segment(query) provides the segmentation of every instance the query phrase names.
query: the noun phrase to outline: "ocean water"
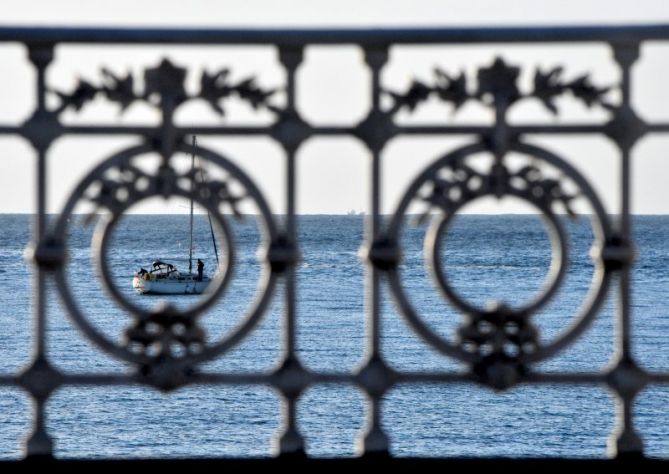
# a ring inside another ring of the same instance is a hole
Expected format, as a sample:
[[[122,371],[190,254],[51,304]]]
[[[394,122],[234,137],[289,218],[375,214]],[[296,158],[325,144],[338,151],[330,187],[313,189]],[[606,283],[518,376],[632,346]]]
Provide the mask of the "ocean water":
[[[391,450],[395,456],[532,456],[605,457],[607,439],[614,428],[615,399],[603,386],[522,386],[500,393],[471,384],[444,385],[421,384],[396,386],[383,400],[383,424],[392,441]],[[47,425],[58,457],[175,457],[268,456],[280,422],[280,398],[269,388],[246,386],[234,387],[188,386],[166,395],[148,387],[63,387],[52,396],[47,406]],[[303,256],[297,271],[298,356],[313,371],[348,372],[360,365],[365,353],[364,267],[357,255],[363,239],[363,216],[300,216],[299,240]],[[519,308],[542,288],[551,260],[550,240],[538,216],[472,216],[460,216],[444,239],[444,270],[458,294],[478,307],[498,300]],[[669,307],[665,301],[669,288],[669,216],[635,217],[634,228],[639,257],[634,270],[632,308],[635,358],[649,370],[669,370]],[[0,215],[0,323],[4,331],[0,346],[0,374],[16,373],[30,360],[32,339],[32,269],[22,256],[30,238],[30,216]],[[106,257],[117,289],[134,304],[147,307],[160,303],[162,298],[135,295],[130,287],[133,272],[159,258],[175,261],[179,269],[187,269],[188,217],[181,215],[128,216],[114,232]],[[298,404],[299,425],[311,456],[352,456],[365,421],[365,396],[353,386],[323,385],[309,389]],[[233,262],[231,283],[224,296],[201,320],[209,341],[224,339],[243,320],[262,286],[263,267],[257,262],[261,238],[255,218],[230,223],[232,244],[218,241],[224,264]],[[75,219],[70,223],[68,285],[87,321],[109,340],[122,345],[121,333],[131,320],[105,292],[90,253],[92,230]],[[554,299],[533,318],[545,344],[567,329],[586,297],[594,271],[588,253],[592,236],[587,218],[564,222],[571,244],[566,279]],[[67,373],[125,373],[131,366],[109,355],[84,336],[62,305],[54,284],[49,281],[47,348],[51,363]],[[450,339],[463,318],[442,298],[423,262],[424,227],[408,223],[402,242],[404,254],[401,272],[404,290],[423,320],[439,335]],[[241,343],[215,360],[202,365],[204,372],[269,372],[281,356],[283,292],[279,284],[267,313]],[[459,363],[442,355],[417,336],[396,309],[385,281],[383,286],[382,347],[385,358],[397,371],[461,371]],[[604,305],[585,333],[562,353],[536,365],[535,371],[600,371],[612,359],[618,282],[614,280]],[[650,456],[669,457],[669,388],[652,386],[638,396],[634,419]],[[31,401],[21,390],[2,388],[0,392],[0,458],[22,457],[22,444],[30,429]],[[206,216],[195,216],[195,257],[204,260],[206,273],[216,267]],[[169,297],[178,306],[190,306],[198,297]]]

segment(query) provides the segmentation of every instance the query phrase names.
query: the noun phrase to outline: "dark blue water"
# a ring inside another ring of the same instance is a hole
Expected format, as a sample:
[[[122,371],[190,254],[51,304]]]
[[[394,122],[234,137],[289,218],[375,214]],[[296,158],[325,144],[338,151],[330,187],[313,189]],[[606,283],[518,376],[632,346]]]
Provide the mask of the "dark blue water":
[[[397,387],[387,395],[383,407],[384,426],[392,439],[392,453],[399,456],[554,456],[605,457],[607,438],[614,429],[615,401],[604,387],[522,386],[500,394],[475,385],[424,385]],[[48,406],[47,426],[55,441],[57,457],[139,457],[268,456],[280,421],[280,399],[271,389],[256,387],[188,387],[166,395],[149,388],[93,388],[65,387],[53,395]],[[364,270],[358,258],[363,232],[362,216],[317,216],[300,218],[299,239],[304,256],[298,270],[298,355],[311,370],[349,372],[362,362],[365,347]],[[464,216],[457,221],[445,241],[444,269],[455,289],[470,303],[481,306],[498,299],[518,308],[540,290],[546,277],[551,255],[550,243],[540,220],[533,216]],[[634,220],[639,258],[633,274],[634,355],[648,369],[669,370],[669,311],[665,298],[669,289],[669,217],[638,217]],[[31,269],[22,256],[31,234],[29,216],[0,216],[0,323],[4,329],[0,350],[1,373],[13,373],[25,366],[31,355]],[[188,251],[187,216],[130,216],[117,230],[107,257],[116,283],[125,296],[140,305],[153,306],[160,298],[133,295],[129,284],[134,271],[158,258],[175,259],[179,268],[186,269]],[[353,387],[317,386],[304,394],[298,408],[300,426],[312,456],[352,456],[365,419],[364,395]],[[243,319],[256,294],[262,269],[257,256],[260,238],[254,218],[233,225],[235,257],[234,278],[223,300],[202,319],[210,341],[224,337]],[[110,339],[118,342],[130,319],[103,291],[90,256],[91,229],[73,223],[68,272],[71,289],[90,322]],[[567,278],[551,304],[534,317],[545,343],[566,329],[585,299],[594,272],[588,256],[592,235],[584,217],[579,222],[565,222],[572,242]],[[104,353],[82,335],[61,306],[54,285],[50,284],[48,304],[48,353],[60,371],[122,373],[129,367]],[[403,286],[414,306],[434,331],[449,339],[463,318],[440,297],[424,265],[422,250],[425,227],[409,227],[404,236]],[[398,370],[425,371],[461,370],[459,364],[430,348],[412,330],[396,310],[384,284],[382,348],[386,359]],[[204,370],[230,372],[271,370],[281,356],[282,292],[279,286],[269,311],[243,342],[217,360],[205,364]],[[538,365],[537,371],[596,371],[606,366],[613,354],[616,294],[612,291],[595,321],[577,342],[555,357]],[[650,455],[669,457],[669,390],[652,386],[639,395],[634,417]],[[0,394],[0,457],[20,458],[23,440],[29,431],[31,407],[29,398],[19,390],[1,389]],[[195,256],[205,261],[205,273],[216,267],[205,217],[196,215]],[[177,297],[170,300],[180,306],[192,304],[194,297]]]

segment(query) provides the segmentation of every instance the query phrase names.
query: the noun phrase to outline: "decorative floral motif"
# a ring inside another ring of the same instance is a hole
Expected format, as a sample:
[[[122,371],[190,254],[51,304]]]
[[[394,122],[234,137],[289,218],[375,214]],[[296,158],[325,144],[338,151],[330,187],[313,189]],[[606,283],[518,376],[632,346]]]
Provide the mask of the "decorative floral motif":
[[[435,93],[442,101],[452,103],[456,110],[470,98],[466,89],[466,77],[463,71],[457,78],[450,77],[447,73],[437,67],[434,71],[436,78],[436,84],[433,86],[429,86],[415,79],[406,94],[398,94],[393,92],[387,91],[393,98],[395,102],[392,112],[396,111],[403,107],[407,107],[412,112],[420,103],[426,101],[431,94]]]
[[[97,85],[81,79],[73,92],[67,93],[53,90],[60,99],[62,105],[55,111],[59,113],[70,107],[77,111],[100,94],[110,101],[119,104],[122,112],[135,101],[143,101],[163,108],[176,107],[189,100],[204,99],[219,115],[224,115],[224,110],[221,104],[223,100],[234,95],[247,102],[255,109],[265,108],[278,113],[278,108],[269,103],[269,99],[277,91],[273,90],[264,90],[257,86],[254,78],[248,78],[236,83],[229,82],[229,69],[223,69],[213,74],[203,70],[200,81],[200,92],[190,96],[185,89],[187,70],[176,66],[167,59],[163,59],[159,66],[144,70],[144,91],[140,93],[135,92],[138,88],[132,75],[128,74],[124,77],[117,76],[106,69],[102,69],[103,84]]]
[[[265,91],[256,86],[254,78],[249,78],[234,85],[228,82],[229,69],[223,69],[216,73],[211,75],[204,71],[200,82],[200,97],[207,101],[212,108],[221,115],[224,115],[224,111],[219,102],[224,99],[236,93],[240,99],[248,101],[254,109],[265,107],[271,110],[278,111],[278,109],[268,104],[268,99],[276,92],[273,90]]]
[[[196,319],[166,312],[152,313],[147,319],[135,320],[125,332],[126,343],[128,348],[135,353],[147,355],[153,358],[177,358],[187,355],[194,355],[202,351],[205,341],[205,332],[197,323]]]
[[[179,174],[170,166],[161,166],[155,175],[149,174],[130,164],[126,164],[115,173],[109,173],[109,177],[101,178],[99,189],[93,194],[87,196],[88,200],[96,206],[90,214],[91,218],[104,209],[116,214],[120,214],[124,211],[128,204],[157,194],[165,196],[176,194],[189,197],[191,182],[194,186],[193,192],[200,202],[208,202],[214,208],[228,206],[235,216],[240,217],[243,215],[237,206],[246,196],[242,194],[236,195],[231,191],[229,183],[224,180],[210,179],[198,169],[192,170]]]
[[[468,352],[476,354],[481,361],[489,359],[498,358],[509,360],[516,360],[523,355],[532,354],[538,347],[538,331],[526,316],[510,310],[503,305],[499,305],[493,309],[484,313],[476,313],[469,315],[468,320],[458,328],[459,343]]]
[[[390,112],[396,112],[403,108],[413,111],[420,104],[426,101],[432,96],[437,96],[441,101],[453,104],[455,112],[468,100],[476,100],[488,105],[505,109],[517,102],[529,98],[537,98],[552,114],[557,114],[557,108],[554,102],[555,98],[569,91],[576,98],[582,101],[589,107],[598,105],[612,111],[615,107],[606,101],[606,95],[612,89],[608,87],[602,88],[592,85],[588,74],[568,82],[563,81],[561,77],[563,68],[557,67],[545,73],[537,69],[534,79],[534,89],[530,92],[524,95],[517,86],[521,68],[506,64],[499,56],[491,66],[478,69],[476,84],[469,84],[463,71],[456,79],[439,69],[435,69],[435,84],[429,85],[415,79],[405,93],[385,91],[395,100]],[[467,90],[476,90],[472,94]]]
[[[184,87],[184,83],[186,76],[186,69],[174,66],[168,59],[163,59],[158,67],[145,70],[144,76],[145,88],[145,97],[149,99],[157,96],[162,104],[170,102],[174,107],[178,105],[186,99],[186,92]]]
[[[103,82],[102,86],[96,86],[85,80],[80,80],[74,91],[68,94],[58,91],[54,91],[56,95],[60,98],[61,104],[55,113],[59,113],[68,108],[71,107],[78,111],[87,103],[91,101],[99,94],[105,95],[107,99],[120,105],[122,113],[130,104],[137,100],[142,98],[134,93],[134,82],[132,76],[129,74],[122,78],[103,68],[102,70]]]
[[[422,200],[428,203],[429,207],[420,218],[420,222],[424,222],[430,214],[431,210],[435,208],[439,209],[446,213],[454,212],[466,203],[480,196],[489,195],[500,197],[507,195],[515,196],[533,203],[540,209],[558,211],[555,207],[559,206],[571,217],[577,217],[572,207],[572,201],[577,198],[580,194],[570,194],[564,189],[559,180],[544,177],[539,168],[531,164],[525,165],[512,173],[504,163],[495,163],[488,174],[481,173],[462,161],[458,161],[436,171],[428,186],[428,192],[422,196]]]
[[[478,83],[478,90],[476,94],[477,98],[485,100],[489,97],[493,99],[488,102],[495,104],[502,104],[505,106],[509,106],[520,98],[520,93],[517,84],[517,80],[520,73],[520,68],[507,65],[499,56],[489,68],[480,68],[477,75]]]
[[[94,99],[99,92],[105,92],[103,87],[97,87],[84,80],[80,80],[74,91],[69,94],[63,93],[58,91],[54,91],[61,101],[61,105],[56,112],[60,112],[66,108],[71,107],[78,111],[88,102]]]
[[[121,111],[123,111],[133,102],[138,99],[134,92],[134,83],[133,78],[129,73],[123,78],[116,76],[110,71],[105,68],[102,69],[103,79],[106,83],[103,87],[103,92],[110,101],[118,103],[121,107]]]
[[[570,82],[563,82],[561,78],[563,67],[557,67],[545,73],[539,70],[536,71],[534,79],[534,89],[532,96],[537,98],[542,102],[544,106],[554,114],[559,113],[553,101],[555,97],[562,95],[565,91],[570,91],[575,97],[581,99],[589,108],[597,104],[607,109],[611,110],[615,107],[605,101],[604,97],[611,88],[599,88],[591,84],[589,77],[586,75],[580,77]]]

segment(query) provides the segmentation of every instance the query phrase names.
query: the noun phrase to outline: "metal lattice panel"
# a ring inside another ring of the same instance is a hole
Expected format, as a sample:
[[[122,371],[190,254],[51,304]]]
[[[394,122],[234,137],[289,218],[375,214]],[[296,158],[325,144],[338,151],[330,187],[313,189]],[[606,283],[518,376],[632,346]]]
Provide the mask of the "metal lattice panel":
[[[297,427],[296,405],[301,394],[310,386],[326,383],[352,384],[368,395],[368,425],[359,445],[360,454],[388,454],[390,440],[382,426],[381,398],[396,385],[422,383],[479,383],[501,391],[520,384],[606,384],[619,399],[618,430],[612,437],[612,456],[643,452],[643,443],[633,424],[632,407],[636,396],[646,385],[669,383],[669,374],[644,371],[632,358],[630,344],[630,273],[634,258],[630,224],[630,149],[645,133],[669,133],[669,123],[644,123],[630,105],[630,71],[638,57],[640,44],[650,40],[669,41],[669,25],[621,28],[549,28],[521,29],[278,31],[22,29],[0,27],[0,41],[24,43],[36,73],[36,109],[21,126],[0,125],[0,135],[19,135],[31,142],[37,156],[37,204],[32,259],[35,265],[35,349],[33,361],[23,373],[0,378],[0,385],[22,387],[36,402],[32,434],[25,449],[28,457],[53,454],[53,443],[44,426],[45,405],[54,391],[61,386],[145,384],[167,391],[190,384],[229,385],[245,384],[270,386],[282,394],[284,413],[276,454],[305,453],[304,439]],[[365,143],[371,155],[370,212],[363,252],[366,265],[367,361],[353,374],[321,373],[307,369],[298,358],[296,348],[296,265],[300,256],[295,209],[295,156],[306,139],[317,135],[357,137]],[[154,196],[190,198],[193,188],[195,201],[210,212],[224,233],[227,266],[214,283],[215,289],[198,306],[185,310],[166,305],[147,310],[126,299],[114,285],[107,263],[108,238],[119,218],[134,204]],[[484,309],[466,302],[450,284],[440,259],[442,238],[453,218],[465,205],[487,196],[511,196],[524,201],[540,213],[551,235],[552,255],[551,271],[539,295],[522,307],[512,309],[501,303]],[[103,68],[97,81],[81,79],[71,91],[45,80],[56,46],[68,44],[119,44],[274,45],[286,74],[284,107],[273,103],[274,91],[260,88],[254,79],[231,82],[228,69],[201,73],[198,92],[189,95],[184,86],[187,70],[169,59],[145,68],[143,78],[117,75]],[[610,47],[621,74],[620,84],[596,84],[587,76],[569,78],[559,65],[535,72],[530,90],[519,87],[519,70],[510,54],[479,66],[475,81],[463,74],[437,69],[433,83],[414,81],[407,91],[384,90],[380,77],[393,45],[500,43],[603,43]],[[371,77],[371,111],[355,126],[314,126],[302,118],[295,105],[297,68],[302,64],[304,47],[316,44],[353,44],[362,49]],[[119,343],[98,332],[68,286],[68,227],[74,207],[83,200],[105,216],[96,229],[92,245],[104,286],[131,318]],[[197,321],[200,314],[220,298],[234,298],[224,293],[235,264],[235,243],[227,227],[242,202],[251,202],[261,217],[263,268],[257,293],[239,328],[219,340],[211,341]],[[533,315],[549,302],[563,282],[570,246],[558,214],[573,214],[573,203],[582,201],[592,210],[592,260],[595,270],[589,292],[567,330],[543,345]],[[139,137],[142,142],[103,161],[79,183],[52,227],[46,224],[46,174],[50,147],[57,138],[72,135],[124,135]],[[135,367],[131,375],[64,374],[49,363],[45,348],[47,280],[54,280],[68,312],[80,331],[101,349]],[[286,151],[286,218],[278,223],[258,186],[227,158],[207,148],[187,144],[191,134],[211,136],[247,135],[271,137]],[[463,317],[452,339],[446,339],[430,329],[405,294],[400,264],[402,260],[401,236],[412,204],[424,209],[417,225],[425,227],[424,256],[439,295],[457,308]],[[554,151],[529,143],[532,134],[566,134],[607,136],[620,150],[621,215],[609,216],[589,181]],[[393,138],[405,135],[467,135],[469,143],[440,156],[414,179],[391,217],[381,215],[381,170],[384,146]],[[612,284],[612,276],[618,276],[617,362],[603,373],[543,373],[533,369],[535,363],[556,356],[588,328]],[[220,356],[252,332],[278,286],[284,290],[283,360],[271,374],[201,373],[199,364]],[[387,284],[402,315],[425,342],[447,356],[466,363],[467,372],[411,373],[390,368],[381,355],[381,289]],[[276,121],[267,126],[178,126],[173,118],[178,108],[189,100],[204,100],[217,114],[224,115],[227,98],[233,96],[273,115]],[[563,96],[606,111],[611,118],[604,124],[510,124],[506,117],[511,107],[527,99],[537,100],[553,114],[559,114],[556,99]],[[430,97],[451,104],[455,110],[471,100],[491,109],[495,117],[492,125],[400,125],[393,119],[399,111],[411,111]],[[139,100],[161,112],[157,126],[67,125],[61,118],[65,111],[76,113],[96,97],[117,105],[121,111]],[[177,153],[192,153],[219,170],[224,178],[204,179],[174,167],[173,156]],[[161,158],[150,172],[138,164],[151,152]],[[487,158],[484,168],[470,164],[479,155]],[[610,101],[608,91],[619,90],[620,101]],[[522,157],[522,162],[508,160],[510,153]],[[48,96],[57,98],[58,105],[47,105]]]

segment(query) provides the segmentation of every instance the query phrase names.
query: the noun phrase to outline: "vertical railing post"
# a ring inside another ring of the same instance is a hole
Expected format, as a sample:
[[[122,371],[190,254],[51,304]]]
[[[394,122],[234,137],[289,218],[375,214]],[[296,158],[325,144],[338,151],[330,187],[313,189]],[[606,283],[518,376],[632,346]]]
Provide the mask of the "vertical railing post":
[[[381,270],[375,257],[389,244],[382,238],[381,189],[381,153],[387,141],[391,138],[393,129],[391,116],[380,109],[381,88],[380,73],[388,59],[387,45],[366,48],[365,53],[365,62],[370,69],[372,77],[371,90],[371,109],[366,119],[358,125],[357,134],[366,143],[371,155],[370,217],[366,221],[365,237],[368,262],[366,281],[366,322],[367,350],[366,359],[358,375],[358,382],[366,390],[368,399],[368,412],[366,429],[358,444],[358,451],[364,455],[387,455],[389,451],[389,440],[382,427],[381,420],[381,408],[382,398],[391,385],[392,372],[385,363],[381,355]]]
[[[36,70],[37,77],[35,94],[37,105],[34,113],[23,126],[23,134],[30,142],[36,153],[36,212],[35,216],[32,249],[32,259],[35,266],[34,291],[34,351],[31,363],[21,376],[21,384],[31,395],[34,401],[34,411],[33,430],[28,438],[26,448],[28,456],[53,456],[53,442],[46,430],[45,407],[50,395],[59,386],[59,374],[51,368],[47,358],[46,335],[46,290],[47,270],[55,261],[62,260],[62,255],[56,255],[61,249],[47,238],[47,150],[58,134],[58,125],[56,117],[47,110],[45,101],[46,89],[45,71],[53,58],[53,45],[49,44],[29,45],[29,58]]]
[[[299,251],[296,240],[296,153],[307,134],[303,133],[307,128],[297,112],[295,100],[295,79],[296,71],[303,59],[303,51],[301,47],[282,47],[279,51],[279,58],[286,71],[287,77],[287,101],[286,108],[280,115],[274,131],[286,154],[286,213],[283,233],[280,244],[289,256],[284,272],[284,350],[283,359],[279,373],[279,386],[284,397],[283,410],[283,427],[278,439],[278,451],[280,455],[305,455],[305,442],[297,426],[297,405],[300,395],[306,387],[308,375],[296,354],[296,278],[295,265],[298,259]]]
[[[627,245],[632,245],[631,199],[631,150],[639,137],[628,137],[624,135],[615,140],[621,154],[621,202],[619,230],[623,242]],[[621,270],[620,299],[618,346],[621,358],[627,359],[632,357],[631,348],[630,303],[630,266],[626,266]],[[630,103],[630,74],[632,66],[639,56],[639,46],[635,45],[615,46],[615,57],[620,66],[622,74],[621,84],[622,99],[619,113],[624,121],[630,121],[636,118]]]
[[[645,125],[636,115],[631,105],[630,94],[631,68],[639,56],[639,45],[635,43],[626,44],[613,44],[614,57],[621,70],[621,103],[608,127],[608,135],[619,148],[621,160],[620,179],[621,201],[617,243],[628,257],[622,260],[619,270],[619,292],[615,367],[612,371],[608,381],[616,393],[618,409],[617,430],[610,438],[610,449],[615,456],[632,455],[641,455],[643,451],[643,441],[634,428],[633,413],[633,404],[636,396],[645,384],[645,377],[633,358],[631,342],[631,275],[634,251],[633,246],[631,208],[631,151],[634,145],[645,132]]]

